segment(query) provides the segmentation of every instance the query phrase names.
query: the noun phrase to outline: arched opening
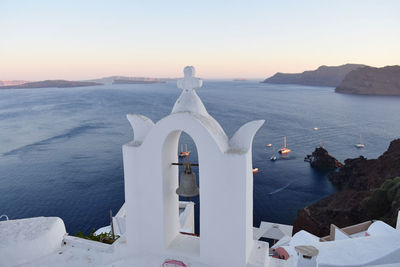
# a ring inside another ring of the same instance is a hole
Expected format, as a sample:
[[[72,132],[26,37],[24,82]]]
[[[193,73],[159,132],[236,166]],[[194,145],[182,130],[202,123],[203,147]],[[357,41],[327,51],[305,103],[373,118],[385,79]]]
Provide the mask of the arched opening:
[[[176,190],[179,185],[180,176],[184,170],[184,166],[180,165],[176,166],[171,163],[182,163],[187,162],[199,164],[199,166],[193,166],[192,170],[196,177],[197,186],[199,187],[200,175],[200,163],[196,145],[193,139],[187,133],[177,130],[170,133],[164,141],[162,153],[163,171],[163,189],[164,233],[164,242],[165,248],[174,250],[178,249],[182,249],[193,255],[199,256],[200,252],[200,195],[188,198],[176,195]],[[180,157],[181,147],[183,152],[189,152],[187,156]]]
[[[180,232],[182,233],[193,234],[199,237],[200,233],[200,193],[198,196],[190,197],[185,197],[179,196],[180,205],[179,210],[179,218],[181,226]],[[191,163],[198,164],[198,157],[197,148],[195,143],[193,139],[186,133],[182,131],[179,141],[178,145],[179,163],[183,163],[187,162]],[[196,181],[198,188],[199,186],[200,177],[199,172],[199,166],[192,166],[191,168],[196,177]],[[179,170],[178,177],[180,182],[180,177],[184,170],[184,166],[180,165]],[[191,210],[191,209],[193,209],[193,215]],[[193,218],[193,221],[190,220]]]

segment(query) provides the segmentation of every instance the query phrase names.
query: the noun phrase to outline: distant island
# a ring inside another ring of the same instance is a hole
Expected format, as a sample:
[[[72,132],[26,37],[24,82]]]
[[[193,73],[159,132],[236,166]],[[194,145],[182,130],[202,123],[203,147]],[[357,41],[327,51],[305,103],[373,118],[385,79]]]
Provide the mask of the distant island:
[[[177,79],[173,78],[162,78],[142,77],[136,77],[122,76],[118,76],[114,75],[116,76],[110,76],[96,79],[86,80],[84,81],[91,82],[96,82],[106,84],[133,84],[158,83],[163,83],[169,81],[173,81]]]
[[[0,80],[0,89],[13,89],[36,88],[47,88],[52,87],[61,88],[74,87],[93,86],[107,84],[144,84],[165,83],[168,81],[175,81],[175,78],[163,78],[141,77],[115,76],[110,76],[96,79],[78,81],[56,80],[50,80],[36,81],[32,82],[21,80]]]
[[[339,85],[347,74],[354,70],[364,67],[367,65],[357,64],[346,64],[339,66],[325,66],[325,65],[318,67],[318,69],[310,71],[305,71],[301,73],[281,73],[279,72],[269,78],[265,79],[262,83],[285,84],[294,84],[314,86],[322,86],[335,87]]]
[[[356,94],[371,95],[400,95],[400,66],[396,65],[397,66],[388,66],[381,68],[367,67],[361,68],[354,70],[347,74],[341,83],[336,87],[335,92],[340,93]]]
[[[47,88],[51,87],[62,88],[74,87],[93,86],[102,85],[101,83],[91,82],[74,81],[60,80],[43,80],[45,81],[29,82],[17,85],[14,85],[0,86],[0,89],[15,89],[36,88]]]
[[[162,83],[166,83],[166,81],[155,79],[151,79],[145,80],[146,79],[139,80],[141,79],[136,80],[130,79],[115,79],[113,82],[113,84],[147,84]]]
[[[249,81],[247,79],[243,78],[236,78],[232,80],[236,82]]]
[[[28,82],[30,81],[20,80],[0,80],[0,86],[18,85],[23,84]]]

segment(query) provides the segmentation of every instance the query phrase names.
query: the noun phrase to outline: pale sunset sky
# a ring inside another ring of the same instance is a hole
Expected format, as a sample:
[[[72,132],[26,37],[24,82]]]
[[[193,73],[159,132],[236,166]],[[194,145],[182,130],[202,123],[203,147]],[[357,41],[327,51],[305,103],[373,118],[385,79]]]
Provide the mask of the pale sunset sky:
[[[299,72],[316,68],[321,65],[339,65],[347,63],[361,63],[377,67],[400,64],[400,0],[360,0],[326,1],[316,0],[294,1],[153,1],[36,1],[0,0],[0,80],[88,79],[114,75],[161,77],[180,77],[184,65],[195,65],[198,76],[204,78],[265,78],[277,72]]]

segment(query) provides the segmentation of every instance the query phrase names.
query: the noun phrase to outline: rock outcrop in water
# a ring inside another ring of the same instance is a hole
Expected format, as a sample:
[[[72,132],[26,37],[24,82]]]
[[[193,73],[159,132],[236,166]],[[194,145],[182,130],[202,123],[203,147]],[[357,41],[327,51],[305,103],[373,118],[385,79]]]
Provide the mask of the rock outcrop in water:
[[[335,90],[335,92],[342,93],[356,94],[375,95],[400,95],[400,66],[387,66],[382,68],[366,67],[349,72],[340,84]]]
[[[69,81],[63,80],[44,80],[46,81],[30,82],[17,85],[1,86],[0,85],[0,89],[14,89],[35,88],[49,88],[54,87],[58,88],[77,87],[89,86],[102,85],[102,84],[94,82]]]
[[[312,167],[316,169],[325,171],[334,170],[342,166],[342,164],[328,153],[328,151],[322,147],[317,147],[313,153],[305,158],[305,160],[310,162],[311,167]]]
[[[393,179],[400,176],[400,138],[392,141],[387,151],[377,159],[368,160],[363,157],[352,159],[347,159],[342,167],[336,172],[330,174],[329,179],[339,188],[338,192],[319,201],[299,211],[293,226],[293,233],[303,229],[321,237],[329,234],[329,228],[331,223],[339,227],[343,227],[355,224],[372,219],[380,219],[394,226],[395,217],[400,206],[400,178]]]
[[[347,74],[352,71],[367,66],[360,64],[347,64],[339,66],[321,66],[317,69],[312,71],[305,71],[301,73],[289,74],[291,73],[277,73],[271,77],[264,80],[263,83],[286,84],[294,84],[316,86],[324,86],[335,87],[339,85]]]

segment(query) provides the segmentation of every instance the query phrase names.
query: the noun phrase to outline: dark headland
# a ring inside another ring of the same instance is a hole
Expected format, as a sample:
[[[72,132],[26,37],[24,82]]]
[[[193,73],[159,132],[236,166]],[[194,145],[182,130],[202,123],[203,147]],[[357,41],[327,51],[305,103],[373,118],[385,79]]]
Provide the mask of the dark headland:
[[[340,84],[336,87],[335,92],[342,93],[356,94],[371,95],[400,95],[400,66],[396,65],[397,66],[387,66],[382,68],[366,67],[357,69],[350,72],[346,76]]]
[[[354,70],[364,67],[367,65],[357,64],[346,64],[339,66],[325,66],[325,65],[318,67],[318,69],[310,71],[305,71],[301,73],[281,73],[279,72],[269,78],[265,79],[262,83],[285,84],[294,84],[314,86],[322,86],[335,87],[339,85],[347,74]]]
[[[17,85],[0,86],[0,89],[16,89],[37,88],[51,88],[49,87],[55,88],[53,87],[59,88],[80,87],[89,86],[93,86],[102,85],[101,83],[91,82],[76,81],[58,80],[43,80],[45,81],[30,82]]]
[[[345,160],[344,165],[336,172],[330,173],[329,178],[332,183],[338,187],[337,192],[298,211],[297,217],[293,225],[293,231],[294,233],[302,229],[321,237],[329,234],[329,228],[331,223],[339,227],[343,227],[374,219],[382,220],[394,227],[396,221],[397,213],[400,207],[400,139],[396,139],[391,142],[388,150],[376,159],[367,159],[363,157]]]

